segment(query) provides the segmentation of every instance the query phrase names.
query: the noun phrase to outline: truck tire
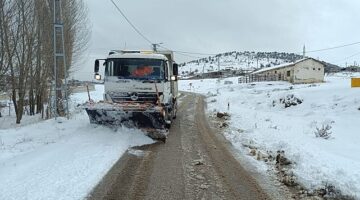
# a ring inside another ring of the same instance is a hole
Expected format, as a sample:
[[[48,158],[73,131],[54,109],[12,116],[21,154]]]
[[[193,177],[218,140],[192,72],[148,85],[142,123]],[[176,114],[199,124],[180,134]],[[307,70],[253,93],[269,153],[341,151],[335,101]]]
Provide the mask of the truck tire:
[[[175,102],[173,111],[172,115],[172,119],[176,119],[177,115],[177,102]]]
[[[171,127],[171,124],[165,124],[165,128],[168,129],[172,128]]]

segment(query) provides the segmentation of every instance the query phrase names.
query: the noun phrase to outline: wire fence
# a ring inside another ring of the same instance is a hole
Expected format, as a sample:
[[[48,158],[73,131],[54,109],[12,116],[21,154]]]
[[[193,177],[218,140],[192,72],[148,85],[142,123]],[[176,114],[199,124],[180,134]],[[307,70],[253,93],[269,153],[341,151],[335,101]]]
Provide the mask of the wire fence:
[[[283,74],[267,75],[263,75],[251,74],[249,75],[248,75],[241,77],[238,79],[238,83],[247,83],[256,82],[273,81],[288,81],[284,75]]]

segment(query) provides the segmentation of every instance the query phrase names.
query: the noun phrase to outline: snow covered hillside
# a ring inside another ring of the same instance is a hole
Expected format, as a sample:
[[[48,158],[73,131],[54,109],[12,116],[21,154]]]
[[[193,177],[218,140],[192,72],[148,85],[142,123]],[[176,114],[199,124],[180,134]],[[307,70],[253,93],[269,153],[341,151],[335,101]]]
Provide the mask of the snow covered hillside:
[[[205,58],[204,58],[186,63],[180,64],[180,75],[186,76],[192,73],[196,74],[204,72],[219,71],[218,64],[220,65],[220,70],[230,69],[234,69],[253,70],[262,67],[268,67],[285,63],[289,63],[302,58],[302,56],[296,54],[290,53],[266,52],[247,52],[249,51],[242,52],[238,52],[235,51],[219,54]]]
[[[331,76],[327,76],[325,83],[306,85],[292,85],[286,82],[267,82],[248,84],[237,84],[237,78],[204,80],[184,80],[180,82],[181,89],[185,91],[191,91],[207,95],[209,116],[217,112],[228,112],[230,116],[229,127],[225,129],[225,136],[239,151],[249,153],[244,146],[253,146],[264,152],[276,154],[277,151],[284,151],[286,156],[292,162],[291,169],[299,182],[309,189],[317,189],[327,184],[333,185],[344,194],[352,195],[360,199],[360,137],[359,133],[360,127],[360,89],[350,87],[350,78],[348,74],[338,74]],[[329,137],[320,137],[315,133],[320,133],[322,128],[327,133]]]
[[[14,200],[25,199],[83,199],[90,191],[101,179],[113,165],[129,147],[134,146],[152,143],[153,141],[137,130],[122,128],[114,130],[100,126],[90,125],[86,113],[75,106],[87,101],[87,93],[78,93],[71,96],[73,108],[72,111],[73,115],[71,120],[60,118],[39,122],[24,126],[15,128],[0,129],[0,199]],[[91,92],[91,96],[94,100],[101,98],[103,91],[103,86],[96,86],[96,91]]]

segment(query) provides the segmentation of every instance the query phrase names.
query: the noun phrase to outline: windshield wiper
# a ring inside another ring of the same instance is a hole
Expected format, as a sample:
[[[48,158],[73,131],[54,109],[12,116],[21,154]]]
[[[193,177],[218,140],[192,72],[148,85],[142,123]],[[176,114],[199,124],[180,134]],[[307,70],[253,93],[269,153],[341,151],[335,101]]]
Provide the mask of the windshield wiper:
[[[162,79],[159,77],[142,77],[126,76],[117,76],[118,79],[122,79],[135,80],[139,80],[143,82],[144,83],[154,83],[156,81],[158,83],[160,83]]]

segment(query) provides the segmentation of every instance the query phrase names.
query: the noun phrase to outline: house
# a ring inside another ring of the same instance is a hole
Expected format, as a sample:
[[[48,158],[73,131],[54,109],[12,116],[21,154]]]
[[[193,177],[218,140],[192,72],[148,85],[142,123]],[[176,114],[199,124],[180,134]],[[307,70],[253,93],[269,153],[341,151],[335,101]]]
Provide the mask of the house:
[[[311,58],[306,58],[299,60],[292,63],[288,63],[284,64],[261,69],[252,73],[254,75],[261,78],[261,79],[266,81],[271,80],[281,80],[288,81],[292,83],[315,83],[324,81],[324,71],[325,65],[321,62],[315,59]]]
[[[214,72],[209,72],[200,74],[196,74],[198,75],[192,77],[191,79],[207,78],[219,78],[223,76],[223,72],[221,71],[212,71]]]

